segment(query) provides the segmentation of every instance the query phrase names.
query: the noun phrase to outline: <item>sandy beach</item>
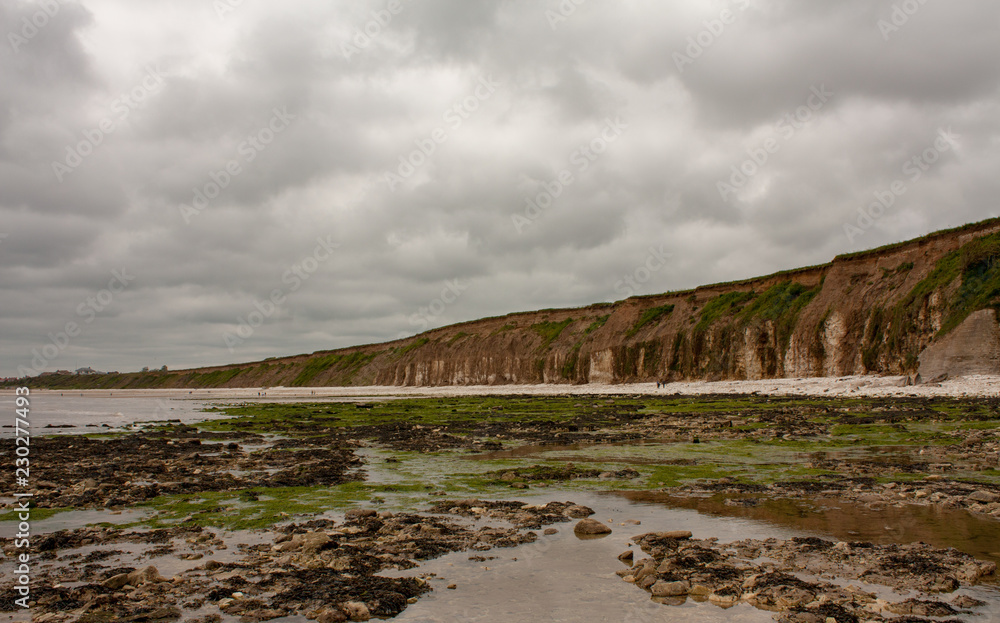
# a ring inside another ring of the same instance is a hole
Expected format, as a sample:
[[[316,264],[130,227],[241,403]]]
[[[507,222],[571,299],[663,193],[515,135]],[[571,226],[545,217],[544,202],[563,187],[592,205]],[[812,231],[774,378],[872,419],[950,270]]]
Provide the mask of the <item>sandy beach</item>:
[[[545,395],[710,395],[714,394],[843,397],[1000,397],[1000,376],[969,376],[933,383],[908,386],[906,376],[858,376],[721,381],[699,381],[670,383],[658,388],[655,383],[570,385],[566,384],[440,386],[434,387],[370,386],[348,387],[314,387],[226,388],[186,390],[75,390],[71,391],[33,390],[37,394],[62,394],[67,395],[189,398],[195,400],[238,400],[243,399],[292,400],[333,398],[410,396],[447,397],[452,396]],[[0,390],[0,395],[13,395],[13,390]]]

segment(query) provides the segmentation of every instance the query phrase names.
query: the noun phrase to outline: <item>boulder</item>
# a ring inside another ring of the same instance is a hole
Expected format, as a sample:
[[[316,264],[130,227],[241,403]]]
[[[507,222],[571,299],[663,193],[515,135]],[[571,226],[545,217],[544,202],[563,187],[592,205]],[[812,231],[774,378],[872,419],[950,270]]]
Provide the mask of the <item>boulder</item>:
[[[592,519],[587,518],[580,521],[574,526],[574,533],[578,536],[600,536],[612,533],[612,529],[602,522]]]
[[[1000,500],[1000,496],[991,492],[983,490],[979,490],[974,492],[965,498],[969,501],[972,502],[987,504],[996,502]]]
[[[963,322],[944,337],[935,341],[919,354],[919,376],[925,379],[952,378],[974,374],[993,375],[1000,374],[1000,326],[998,326],[996,312],[992,309],[983,309],[970,314]]]
[[[306,553],[314,553],[319,551],[332,540],[328,535],[323,532],[312,532],[301,535],[300,540],[302,550]]]

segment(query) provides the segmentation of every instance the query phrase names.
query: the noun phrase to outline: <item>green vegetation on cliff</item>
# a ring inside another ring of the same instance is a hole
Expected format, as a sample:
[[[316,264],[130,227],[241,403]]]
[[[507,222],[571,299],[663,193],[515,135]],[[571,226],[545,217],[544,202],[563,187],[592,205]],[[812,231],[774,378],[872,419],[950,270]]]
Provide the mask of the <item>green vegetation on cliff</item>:
[[[657,323],[673,312],[675,308],[675,304],[667,304],[648,309],[643,312],[632,327],[626,334],[626,337],[631,337],[638,333],[640,330],[648,325]]]
[[[972,240],[960,248],[949,253],[937,262],[932,271],[905,296],[889,310],[873,309],[869,325],[865,366],[869,369],[877,369],[877,354],[881,352],[882,333],[886,332],[885,343],[889,354],[901,352],[914,364],[917,356],[907,338],[920,332],[921,319],[936,293],[943,295],[946,300],[944,318],[935,337],[942,337],[957,327],[973,312],[987,308],[1000,309],[1000,232]]]
[[[567,327],[573,323],[573,319],[569,318],[561,322],[550,322],[548,321],[535,324],[531,327],[543,340],[540,349],[545,350],[552,344]]]

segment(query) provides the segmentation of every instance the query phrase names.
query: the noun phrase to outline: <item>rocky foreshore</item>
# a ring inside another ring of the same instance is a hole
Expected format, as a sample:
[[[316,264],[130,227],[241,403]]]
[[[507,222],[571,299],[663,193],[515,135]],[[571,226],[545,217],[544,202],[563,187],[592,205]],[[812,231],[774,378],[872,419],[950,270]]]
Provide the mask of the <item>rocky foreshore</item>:
[[[924,621],[923,616],[939,617],[961,614],[980,614],[986,603],[961,594],[947,602],[938,599],[996,573],[996,563],[979,561],[958,551],[936,549],[921,543],[902,545],[877,545],[866,542],[835,542],[813,537],[787,539],[749,540],[720,544],[716,538],[693,539],[690,532],[663,532],[638,535],[632,540],[648,557],[636,560],[631,549],[618,558],[628,566],[617,573],[625,580],[649,592],[655,600],[666,605],[679,605],[689,598],[727,608],[743,601],[760,609],[777,612],[776,620],[786,623],[857,623],[861,621]],[[888,598],[877,586],[893,588],[893,598]],[[905,598],[900,594],[914,592],[920,596]]]
[[[698,510],[702,522],[721,517],[757,520],[834,540],[741,541],[724,546],[680,532],[644,535],[635,539],[646,557],[621,573],[660,601],[707,600],[722,605],[741,603],[774,610],[789,623],[835,623],[944,617],[961,621],[983,612],[966,589],[990,572],[1000,553],[996,520],[1000,519],[1000,403],[995,400],[892,399],[834,400],[715,396],[700,398],[604,397],[497,398],[349,403],[234,405],[228,419],[191,426],[169,421],[117,435],[36,437],[32,439],[32,612],[35,621],[61,623],[135,622],[251,623],[293,616],[327,622],[396,616],[433,588],[456,586],[416,566],[485,562],[498,556],[487,551],[535,543],[560,553],[540,564],[578,582],[579,567],[558,568],[586,547],[609,558],[603,572],[585,581],[630,593],[612,574],[623,528],[640,522],[610,500],[645,502],[642,520],[659,530],[674,523],[650,508]],[[0,586],[0,612],[15,612],[12,594],[11,584]],[[14,541],[0,539],[5,569],[13,565]],[[467,500],[526,495],[529,489],[536,502]],[[554,496],[581,499],[601,512],[569,502],[551,502]],[[470,552],[441,564],[423,562],[456,552]],[[512,562],[523,570],[530,556],[514,553]],[[0,452],[11,460],[15,446],[3,441]],[[972,590],[996,608],[1000,598]]]
[[[40,560],[59,563],[37,578],[33,619],[37,623],[104,623],[116,620],[135,622],[184,620],[205,623],[220,622],[222,613],[250,623],[299,614],[322,623],[395,616],[432,588],[429,579],[415,572],[412,577],[394,578],[378,575],[386,570],[413,570],[420,562],[458,551],[483,552],[535,542],[540,537],[532,530],[593,514],[591,509],[569,502],[532,505],[515,501],[496,502],[471,499],[439,502],[428,514],[379,512],[373,509],[348,510],[343,522],[321,519],[283,525],[275,531],[261,534],[257,544],[238,543],[239,557],[226,563],[212,557],[230,547],[217,532],[196,526],[137,531],[92,527],[61,531],[42,537],[37,544]],[[165,578],[155,566],[134,566],[141,560],[156,556],[203,563]],[[13,540],[5,539],[2,544],[5,555],[14,553]],[[141,550],[128,566],[121,564],[137,546]],[[0,602],[0,611],[14,612],[13,603]],[[12,586],[0,586],[0,595],[12,594]],[[488,520],[487,525],[476,526],[476,520]]]

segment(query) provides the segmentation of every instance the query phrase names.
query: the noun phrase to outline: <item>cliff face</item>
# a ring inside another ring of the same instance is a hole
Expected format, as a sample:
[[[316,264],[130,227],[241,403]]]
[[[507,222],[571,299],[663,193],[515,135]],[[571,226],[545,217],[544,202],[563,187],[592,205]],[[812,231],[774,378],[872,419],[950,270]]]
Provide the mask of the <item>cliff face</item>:
[[[1000,373],[1000,335],[995,310],[1000,308],[1000,218],[884,248],[837,258],[829,264],[736,283],[708,286],[685,292],[640,297],[582,308],[519,313],[449,326],[404,340],[233,366],[166,373],[131,374],[44,382],[81,387],[223,387],[358,385],[447,385],[565,383],[608,383],[702,379],[707,380],[849,375],[867,373],[910,374],[922,369],[924,378],[950,372]]]

